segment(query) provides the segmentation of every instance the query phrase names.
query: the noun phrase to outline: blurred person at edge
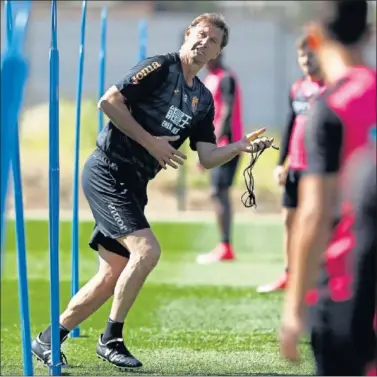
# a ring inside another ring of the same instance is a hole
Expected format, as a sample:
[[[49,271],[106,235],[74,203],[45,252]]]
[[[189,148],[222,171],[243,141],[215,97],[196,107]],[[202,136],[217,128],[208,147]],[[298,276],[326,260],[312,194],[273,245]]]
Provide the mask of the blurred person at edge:
[[[288,99],[289,103],[289,112],[286,125],[283,131],[278,162],[277,166],[274,171],[275,182],[284,188],[282,201],[284,229],[284,245],[285,271],[273,283],[260,286],[256,289],[260,293],[267,293],[279,290],[285,289],[287,283],[290,260],[289,250],[293,231],[292,227],[298,203],[298,188],[301,176],[306,167],[306,158],[304,142],[304,133],[309,112],[316,99],[322,94],[325,89],[325,85],[318,61],[314,53],[308,43],[308,39],[305,34],[296,41],[298,64],[304,76],[297,79],[291,86]]]
[[[368,2],[363,0],[321,1],[322,14],[319,20],[310,24],[308,32],[310,44],[318,56],[328,87],[311,111],[305,131],[305,142],[307,154],[307,168],[299,184],[299,203],[294,224],[294,232],[291,244],[291,257],[289,280],[286,291],[280,333],[280,344],[282,356],[294,362],[299,359],[297,346],[304,327],[305,309],[305,297],[309,296],[312,305],[311,326],[311,345],[315,360],[317,375],[375,375],[375,371],[367,371],[370,364],[376,361],[376,334],[373,328],[373,322],[376,311],[377,262],[376,145],[370,141],[370,136],[376,132],[376,70],[367,65],[363,51],[370,33],[367,22]]]

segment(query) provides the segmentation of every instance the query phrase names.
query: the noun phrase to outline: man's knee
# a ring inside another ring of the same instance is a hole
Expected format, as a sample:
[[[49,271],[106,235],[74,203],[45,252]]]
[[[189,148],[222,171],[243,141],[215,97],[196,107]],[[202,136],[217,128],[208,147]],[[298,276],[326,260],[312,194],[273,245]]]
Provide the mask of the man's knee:
[[[153,232],[149,229],[142,229],[131,234],[126,237],[117,240],[122,243],[130,250],[130,263],[136,267],[149,272],[157,265],[160,258],[161,253],[161,249],[159,244]]]
[[[109,270],[100,270],[99,273],[101,282],[104,287],[108,287],[110,289],[108,290],[113,290],[120,275],[119,273],[115,273],[113,270],[107,269]]]
[[[108,291],[112,294],[114,290],[116,284],[119,277],[126,265],[128,260],[120,255],[110,252],[100,245],[99,246],[99,256],[100,260],[99,265],[99,270],[97,275],[100,280],[100,283],[104,290]]]
[[[106,268],[104,269],[100,269],[98,273],[100,284],[104,291],[105,291],[110,295],[112,295],[114,291],[117,282],[121,273],[122,272],[115,269],[110,268]]]

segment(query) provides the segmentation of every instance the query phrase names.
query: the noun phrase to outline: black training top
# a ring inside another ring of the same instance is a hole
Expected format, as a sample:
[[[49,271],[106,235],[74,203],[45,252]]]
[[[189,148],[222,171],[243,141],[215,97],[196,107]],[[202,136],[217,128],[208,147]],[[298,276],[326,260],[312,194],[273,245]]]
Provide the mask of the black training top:
[[[189,137],[191,150],[196,150],[196,142],[216,143],[213,124],[214,112],[214,105],[211,93],[197,77],[195,77],[192,88],[187,85],[184,78],[180,59],[177,53],[154,56],[142,61],[127,72],[123,78],[115,85],[125,98],[125,102],[135,120],[148,132],[154,136],[169,136],[180,135],[180,139],[171,143],[177,150]],[[148,180],[153,179],[161,168],[157,160],[143,147],[120,131],[110,120],[97,138],[97,147],[103,151],[111,159],[121,164],[127,163],[133,165],[141,178]]]

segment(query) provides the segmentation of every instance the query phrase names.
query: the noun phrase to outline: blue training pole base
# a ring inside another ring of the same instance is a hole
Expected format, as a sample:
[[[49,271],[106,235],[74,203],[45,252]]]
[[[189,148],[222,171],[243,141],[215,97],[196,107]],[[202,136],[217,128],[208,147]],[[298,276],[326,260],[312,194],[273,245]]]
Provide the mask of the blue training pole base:
[[[58,366],[50,366],[49,369],[49,376],[60,376],[61,374],[61,367],[60,365]]]
[[[75,328],[71,331],[70,336],[72,338],[76,338],[80,337],[80,329],[81,328],[77,327]]]

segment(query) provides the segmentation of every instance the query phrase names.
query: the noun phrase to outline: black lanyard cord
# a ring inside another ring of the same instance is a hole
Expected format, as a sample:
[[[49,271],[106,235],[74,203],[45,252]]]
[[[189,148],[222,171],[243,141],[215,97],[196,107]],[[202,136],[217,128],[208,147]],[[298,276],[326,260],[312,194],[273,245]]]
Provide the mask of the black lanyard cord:
[[[250,163],[245,169],[243,173],[246,189],[245,193],[241,197],[241,201],[246,208],[257,207],[256,201],[256,197],[254,192],[255,186],[254,178],[252,172],[253,169],[258,159],[261,155],[267,148],[264,148],[259,151],[255,153],[250,153],[251,157]]]

